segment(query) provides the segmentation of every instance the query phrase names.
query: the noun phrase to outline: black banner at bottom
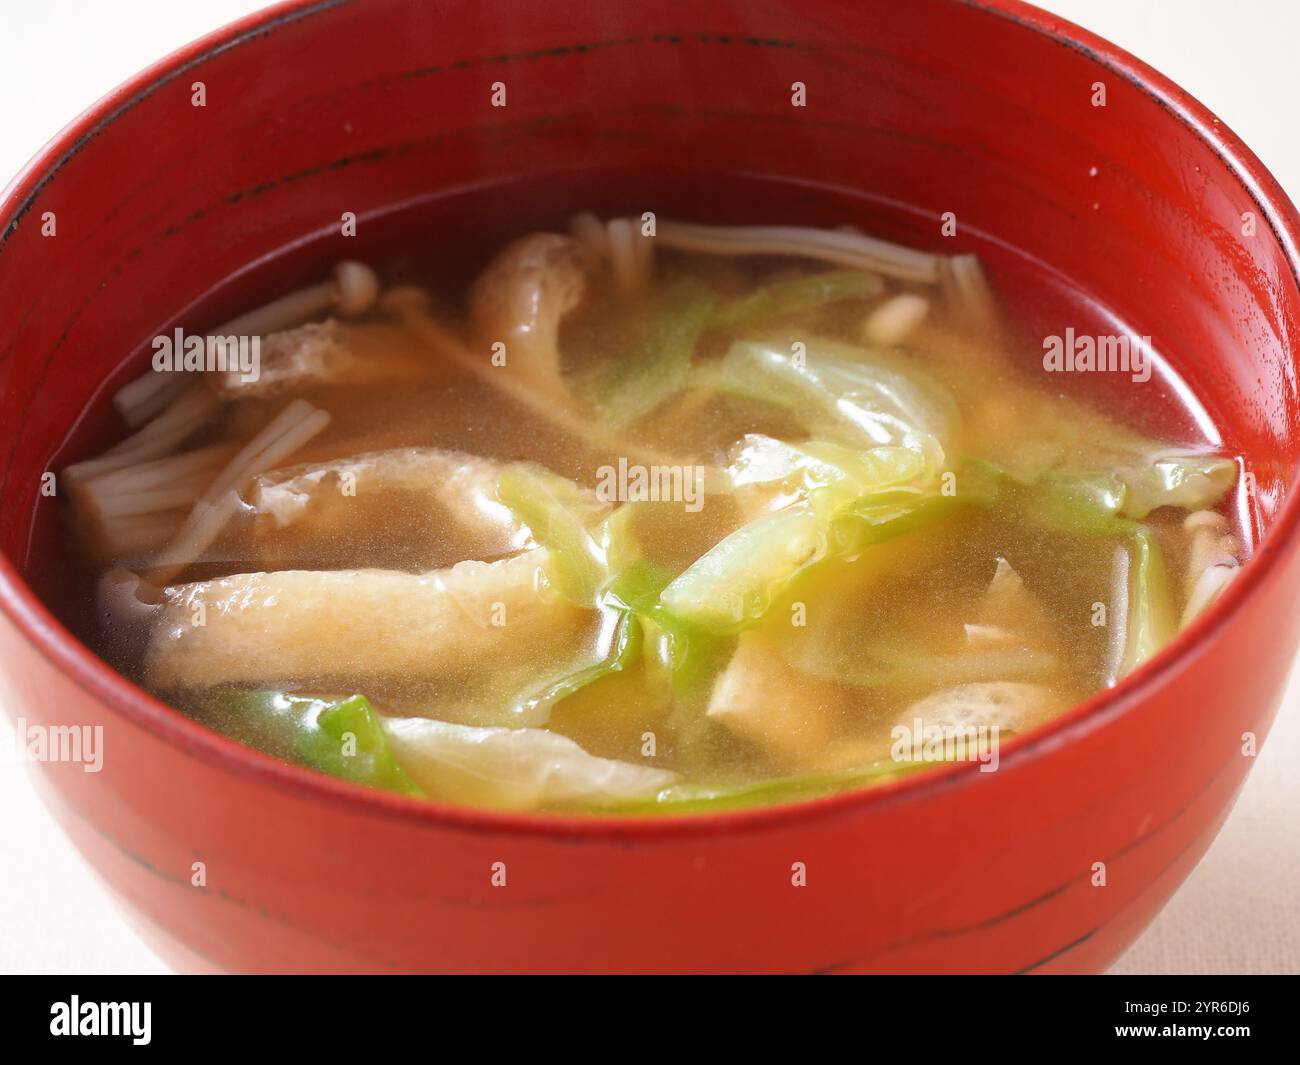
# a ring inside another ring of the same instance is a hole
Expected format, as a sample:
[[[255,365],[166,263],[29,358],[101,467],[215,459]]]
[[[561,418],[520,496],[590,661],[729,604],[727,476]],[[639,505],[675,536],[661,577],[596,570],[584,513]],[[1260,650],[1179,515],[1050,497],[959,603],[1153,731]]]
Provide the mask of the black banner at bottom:
[[[475,987],[465,995],[478,1009],[462,1009],[447,977],[295,977],[260,978],[38,977],[8,981],[0,1005],[7,1047],[48,1051],[60,1043],[92,1051],[110,1043],[136,1050],[246,1050],[255,1045],[288,1043],[296,1050],[371,1054],[413,1037],[425,1024],[445,1038],[461,1027],[494,1043],[511,1034],[556,1045],[558,1024],[574,1029],[567,1038],[607,1037],[612,1023],[643,1039],[661,1024],[666,1041],[679,1023],[697,1024],[680,1013],[680,993],[671,1009],[649,995],[623,993],[621,1007],[580,1008],[572,987],[557,991],[569,1005],[560,1009],[534,988],[507,993]],[[823,985],[811,1007],[803,1007],[791,982],[774,989],[750,982],[744,1010],[737,1012],[704,996],[695,1008],[715,1015],[731,1039],[741,1035],[737,1021],[744,1017],[765,1042],[788,1034],[792,1047],[820,1044],[813,1016],[831,1019],[825,1037],[837,1029],[847,1039],[850,1028],[876,1045],[896,1025],[898,1037],[928,1050],[996,1039],[1001,1047],[1034,1049],[1159,1044],[1182,1051],[1196,1043],[1222,1051],[1244,1043],[1253,1050],[1277,1050],[1294,1041],[1294,997],[1300,985],[1288,977],[1065,977],[1009,983],[994,977],[873,977],[868,984],[847,985],[852,1010],[835,1018],[836,1002]]]

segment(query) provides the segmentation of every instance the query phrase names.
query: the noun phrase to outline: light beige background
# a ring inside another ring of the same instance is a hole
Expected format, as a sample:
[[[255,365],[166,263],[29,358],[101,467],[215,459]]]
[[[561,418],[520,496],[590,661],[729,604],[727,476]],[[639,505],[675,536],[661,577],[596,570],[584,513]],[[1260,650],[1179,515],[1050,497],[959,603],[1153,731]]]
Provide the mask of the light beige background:
[[[1128,973],[1300,972],[1300,686],[1293,682],[1276,726],[1230,820],[1208,855],[1156,922],[1112,971]],[[1042,5],[1124,46],[1188,88],[1242,136],[1293,194],[1300,194],[1300,143],[1296,129],[1300,76],[1293,47],[1300,36],[1300,0],[1046,0]],[[35,3],[0,0],[0,183],[5,182],[49,137],[88,103],[147,64],[195,37],[263,5],[245,0],[41,0]],[[36,799],[25,770],[0,764],[0,972],[141,973],[166,971],[161,963],[130,931],[95,878],[63,838]]]

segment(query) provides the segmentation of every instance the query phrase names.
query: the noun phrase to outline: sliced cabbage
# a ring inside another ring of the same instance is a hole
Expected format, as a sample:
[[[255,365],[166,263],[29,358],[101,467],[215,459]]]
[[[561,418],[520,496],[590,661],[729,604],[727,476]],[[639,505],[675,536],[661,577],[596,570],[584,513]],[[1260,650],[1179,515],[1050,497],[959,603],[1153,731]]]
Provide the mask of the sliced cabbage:
[[[664,589],[660,601],[671,615],[715,633],[735,632],[759,620],[795,576],[825,556],[828,542],[827,524],[806,502],[760,518],[727,536]]]
[[[589,606],[594,604],[607,576],[607,555],[591,529],[602,512],[594,508],[591,496],[574,483],[537,464],[519,463],[504,469],[497,480],[497,496],[532,533],[534,539],[548,549],[547,574],[556,593],[574,605]]]
[[[670,613],[661,601],[662,592],[672,581],[671,575],[647,560],[638,560],[623,568],[612,581],[607,594],[607,602],[614,607],[620,606],[634,613],[640,621],[647,644],[644,650],[644,661],[667,668],[674,696],[686,708],[698,707],[706,699],[714,677],[721,671],[730,655],[734,641],[707,631]]]
[[[602,606],[606,633],[602,633],[599,644],[607,649],[593,662],[547,681],[518,700],[512,708],[511,715],[520,725],[536,726],[546,723],[554,706],[565,698],[607,676],[629,668],[640,658],[644,636],[633,611]]]
[[[543,681],[514,704],[510,718],[522,725],[542,725],[549,719],[551,708],[562,699],[610,674],[624,670],[645,656],[647,635],[653,638],[653,658],[668,667],[675,695],[689,702],[698,702],[703,686],[719,669],[724,643],[688,620],[670,614],[659,600],[672,576],[644,558],[633,528],[637,512],[653,503],[625,503],[597,525],[589,496],[577,485],[543,468],[521,464],[502,473],[497,492],[541,543],[549,545],[548,579],[564,599],[599,609],[604,619],[601,646],[607,648],[596,660],[569,673]]]
[[[1170,450],[1149,452],[1141,460],[1119,465],[1114,474],[1127,487],[1121,511],[1127,517],[1140,520],[1159,507],[1174,506],[1194,511],[1216,506],[1236,482],[1238,469],[1233,460],[1209,453]]]
[[[1078,532],[1103,531],[1113,518],[1128,519],[1130,523],[1147,517],[1152,511],[1166,506],[1197,510],[1218,505],[1237,479],[1236,462],[1211,453],[1160,451],[1131,455],[1107,455],[1103,446],[1096,465],[1088,467],[1064,465],[1044,475],[1038,483],[1047,502],[1068,525],[1075,525]]]
[[[224,689],[213,692],[189,709],[197,719],[215,729],[271,755],[365,786],[419,796],[420,788],[400,769],[374,711],[366,697],[357,694],[339,700],[271,690]]]
[[[569,375],[573,392],[610,424],[622,428],[635,422],[676,393],[685,383],[697,342],[713,314],[719,297],[706,285],[689,277],[658,285],[653,293],[633,304],[615,304],[606,320],[584,322],[581,334],[568,340],[573,347],[599,347],[600,360]]]
[[[1103,471],[1085,475],[1050,474],[1019,493],[1025,519],[1054,533],[1076,536],[1122,535],[1136,528],[1136,524],[1121,517],[1127,493],[1126,486],[1113,474]]]
[[[799,575],[826,558],[848,558],[875,544],[934,521],[960,504],[990,502],[998,495],[998,479],[984,463],[968,463],[955,473],[949,493],[931,457],[910,446],[881,446],[858,452],[822,440],[795,445],[752,435],[740,443],[728,472],[737,491],[756,484],[782,483],[790,504],[745,524],[700,558],[665,589],[660,601],[671,615],[713,633],[735,633],[758,622]]]
[[[400,793],[499,808],[523,809],[566,804],[601,805],[651,799],[677,781],[674,773],[654,767],[596,757],[561,735],[537,728],[479,728],[418,717],[393,717],[377,714],[363,695],[337,700],[273,691],[224,690],[210,697],[196,712],[200,719],[235,737],[255,741],[259,749],[352,782]]]
[[[727,474],[734,488],[779,482],[788,493],[806,495],[821,489],[835,489],[857,499],[870,491],[903,484],[924,482],[933,474],[936,456],[925,454],[925,440],[915,437],[907,437],[906,446],[884,446],[858,451],[831,442],[815,440],[794,444],[759,434],[748,434],[732,448]]]
[[[663,591],[662,604],[671,615],[713,633],[735,633],[758,622],[800,575],[826,558],[847,558],[873,545],[939,519],[963,500],[931,492],[886,489],[833,508],[819,507],[828,497],[815,497],[754,520],[724,539],[679,576]]]
[[[371,787],[416,795],[420,794],[419,788],[402,769],[396,760],[377,716],[365,696],[355,695],[322,709],[316,717],[314,729],[305,729],[295,742],[295,754],[300,761],[323,772]]]
[[[1178,630],[1178,616],[1163,555],[1153,533],[1145,527],[1138,527],[1128,544],[1119,546],[1116,551],[1117,588],[1111,610],[1111,623],[1116,626],[1112,649],[1112,664],[1106,682],[1111,685],[1152,657],[1174,637]]]
[[[1142,435],[1082,403],[1008,384],[977,408],[967,423],[969,447],[998,464],[1013,481],[1032,485],[1051,479],[1074,481],[1114,478],[1120,495],[1115,511],[1122,517],[1139,521],[1156,509],[1167,506],[1196,510],[1217,506],[1236,481],[1237,465],[1233,460],[1205,450],[1170,447]]]
[[[401,718],[382,718],[383,729],[404,771],[431,797],[451,802],[506,809],[531,809],[569,805],[600,806],[650,799],[676,782],[675,774],[660,768],[593,756],[569,738],[543,729],[477,728],[417,717]]]
[[[625,814],[656,814],[707,813],[809,799],[842,791],[847,788],[875,786],[925,767],[931,763],[879,761],[856,769],[794,775],[741,783],[681,784],[667,788],[648,801],[619,804],[617,812]]]
[[[720,328],[742,328],[773,319],[818,310],[832,303],[871,299],[883,294],[885,286],[880,275],[862,271],[827,271],[792,280],[766,285],[717,309],[710,325]]]
[[[909,437],[930,436],[942,450],[952,448],[958,424],[957,408],[949,392],[908,358],[820,338],[792,338],[762,343],[745,341],[735,343],[718,363],[699,367],[698,382],[703,386],[777,406],[792,413],[813,436],[858,449],[905,444]]]

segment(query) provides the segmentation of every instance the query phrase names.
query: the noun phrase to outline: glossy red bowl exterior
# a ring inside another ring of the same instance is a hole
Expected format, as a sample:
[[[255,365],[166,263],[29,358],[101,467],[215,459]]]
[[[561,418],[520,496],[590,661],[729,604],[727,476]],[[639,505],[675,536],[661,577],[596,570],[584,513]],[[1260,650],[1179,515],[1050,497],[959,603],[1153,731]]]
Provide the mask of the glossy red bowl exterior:
[[[68,126],[18,177],[0,201],[0,650],[5,704],[32,724],[100,724],[105,729],[103,772],[50,763],[37,774],[46,802],[152,943],[177,968],[198,970],[1093,971],[1105,968],[1141,931],[1210,844],[1250,767],[1242,735],[1266,735],[1298,639],[1300,584],[1294,475],[1299,459],[1297,212],[1252,154],[1195,101],[1129,55],[1066,23],[1016,2],[781,0],[722,6],[669,0],[600,4],[328,2],[283,5],[210,36],[144,72]],[[58,531],[58,501],[40,495],[41,475],[100,447],[117,432],[105,398],[144,363],[148,338],[181,322],[202,329],[274,290],[315,278],[340,255],[380,260],[418,225],[442,235],[413,254],[452,277],[473,266],[491,242],[520,223],[555,221],[578,204],[728,219],[868,222],[881,233],[944,249],[938,217],[955,211],[959,245],[978,248],[1009,297],[1054,276],[1154,337],[1199,395],[1256,481],[1248,523],[1262,543],[1225,597],[1152,664],[1004,753],[998,773],[955,767],[874,790],[780,808],[677,820],[557,819],[452,809],[364,791],[266,758],[201,729],[116,675],[73,637],[83,613]],[[342,212],[358,214],[358,236],[339,236]],[[507,107],[489,105],[495,82],[505,83]],[[791,106],[795,82],[805,85],[806,108]]]

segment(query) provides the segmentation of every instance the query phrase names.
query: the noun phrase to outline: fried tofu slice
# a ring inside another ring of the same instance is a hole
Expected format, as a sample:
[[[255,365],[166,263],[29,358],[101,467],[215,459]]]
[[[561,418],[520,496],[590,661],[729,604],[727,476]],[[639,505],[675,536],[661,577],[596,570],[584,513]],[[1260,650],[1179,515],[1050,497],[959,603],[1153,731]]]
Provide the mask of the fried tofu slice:
[[[741,634],[735,652],[713,687],[706,715],[765,753],[773,764],[785,770],[796,771],[825,768],[828,755],[837,745],[834,738],[846,704],[842,686],[807,674],[790,665],[767,637],[754,629]]]
[[[539,728],[473,728],[425,718],[382,718],[383,726],[402,768],[431,796],[454,802],[508,809],[526,809],[579,803],[598,806],[639,799],[646,802],[677,781],[676,774],[653,766],[592,755],[565,735]]]
[[[531,533],[498,498],[497,485],[503,462],[446,449],[413,447],[380,451],[270,471],[256,479],[245,494],[252,522],[239,532],[245,566],[270,569],[334,567],[352,565],[359,553],[385,567],[409,569],[436,568],[463,559],[492,559],[538,546]],[[610,508],[589,491],[592,513],[601,518]]]
[[[1005,558],[997,557],[994,575],[978,604],[975,621],[964,626],[967,642],[971,648],[1037,647],[1048,641],[1053,629],[1049,614],[1039,599],[1027,589],[1020,576]]]
[[[246,373],[234,367],[211,377],[216,394],[228,399],[259,398],[329,386],[371,384],[438,377],[439,363],[421,339],[401,322],[382,321],[351,323],[329,318],[261,336],[256,373]]]
[[[145,656],[146,683],[156,690],[303,681],[321,689],[387,691],[430,682],[449,683],[486,671],[499,675],[570,657],[574,646],[586,645],[595,613],[553,599],[545,583],[546,550],[539,549],[495,562],[465,561],[446,569],[417,574],[383,570],[290,571],[249,573],[165,588],[162,613],[152,632]]]
[[[471,321],[482,344],[505,343],[509,362],[527,380],[542,389],[556,388],[560,375],[559,331],[562,320],[582,302],[587,290],[587,265],[580,246],[574,239],[549,233],[534,233],[516,240],[500,252],[477,278],[470,292]]]
[[[1024,733],[1048,720],[1064,708],[1062,698],[1045,685],[1017,682],[972,682],[937,691],[909,705],[899,716],[896,724],[912,728],[918,721],[923,729],[957,730],[997,728],[1008,733]]]

